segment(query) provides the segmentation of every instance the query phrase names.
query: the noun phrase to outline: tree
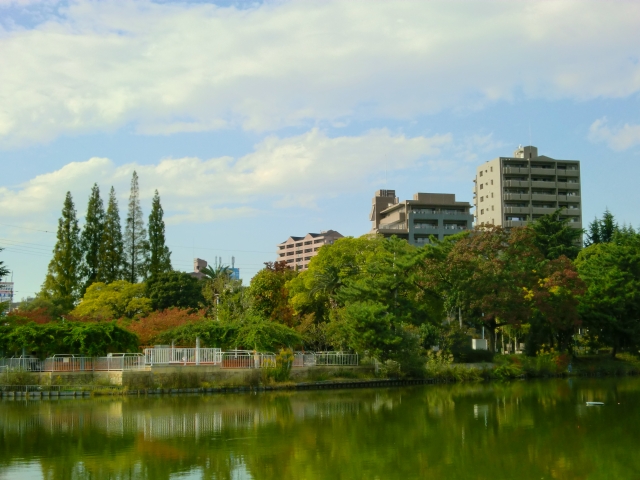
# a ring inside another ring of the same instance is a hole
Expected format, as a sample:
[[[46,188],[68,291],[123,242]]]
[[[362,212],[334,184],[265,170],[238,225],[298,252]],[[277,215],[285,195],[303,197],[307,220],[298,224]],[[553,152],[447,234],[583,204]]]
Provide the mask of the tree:
[[[636,352],[640,346],[640,237],[636,234],[619,234],[614,234],[612,242],[603,242],[592,245],[581,252],[576,262],[579,274],[586,284],[587,289],[580,302],[580,312],[590,335],[605,344],[612,347],[612,356],[624,349]]]
[[[126,329],[136,334],[139,338],[142,345],[151,345],[157,338],[162,333],[188,324],[192,324],[205,321],[204,312],[194,312],[189,310],[176,308],[169,308],[163,311],[158,311],[152,312],[147,316],[131,322],[126,327]]]
[[[202,292],[202,285],[200,281],[189,274],[184,272],[171,271],[152,276],[146,283],[146,288],[147,296],[151,299],[152,305],[154,310],[163,310],[172,307],[194,309],[200,307],[204,300]]]
[[[71,313],[77,317],[87,317],[98,320],[107,320],[123,318],[130,319],[141,317],[151,312],[152,308],[151,300],[145,296],[145,284],[133,284],[124,280],[118,280],[108,284],[97,282],[90,286],[79,304]]]
[[[82,265],[82,253],[80,247],[80,232],[76,216],[76,212],[70,192],[67,192],[63,206],[62,215],[58,223],[57,240],[42,289],[41,295],[49,299],[64,311],[70,311],[79,298],[82,285],[81,269]]]
[[[100,259],[98,263],[97,281],[108,283],[122,279],[124,272],[125,257],[124,256],[123,241],[120,221],[119,210],[114,188],[111,186],[108,205],[105,217],[102,237],[99,252]]]
[[[4,261],[0,261],[0,279],[3,277],[7,276],[10,272],[8,268],[4,265]],[[0,247],[0,252],[4,250],[4,248]]]
[[[601,219],[595,218],[593,222],[590,223],[585,244],[587,246],[600,243],[608,243],[612,241],[616,232],[619,231],[619,227],[613,215],[608,209],[606,209]]]
[[[83,258],[82,273],[84,283],[81,292],[83,294],[89,286],[97,280],[100,267],[100,248],[102,244],[102,239],[105,226],[105,212],[98,185],[94,184],[90,195],[86,213],[85,222],[80,239],[80,244],[82,251]]]
[[[292,269],[284,262],[266,262],[265,267],[256,274],[252,279],[249,288],[249,294],[252,300],[252,309],[260,316],[265,319],[268,319],[291,326],[293,322],[293,311],[289,304],[288,300],[289,294],[286,285],[288,281],[296,276],[297,272]]]
[[[141,278],[145,278],[146,274],[146,266],[148,263],[148,251],[149,247],[147,239],[147,232],[144,225],[144,222],[139,200],[139,194],[138,175],[134,170],[131,182],[131,186],[125,230],[124,238],[125,270],[124,278],[131,283],[135,283]]]
[[[550,260],[558,258],[563,255],[570,259],[575,259],[580,251],[580,246],[579,246],[582,230],[571,227],[568,223],[568,219],[562,219],[560,215],[563,209],[559,208],[555,212],[541,217],[531,224],[529,228],[531,228],[535,234],[534,243],[546,258]]]
[[[170,258],[171,253],[165,243],[165,226],[163,218],[163,210],[160,201],[160,197],[156,189],[152,202],[152,210],[149,219],[149,251],[147,275],[152,276],[172,270]]]

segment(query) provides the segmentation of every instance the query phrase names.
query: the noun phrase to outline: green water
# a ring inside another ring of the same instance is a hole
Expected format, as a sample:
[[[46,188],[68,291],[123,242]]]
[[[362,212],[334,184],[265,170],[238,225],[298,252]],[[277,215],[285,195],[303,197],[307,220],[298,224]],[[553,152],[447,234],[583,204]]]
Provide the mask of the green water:
[[[424,478],[457,479],[640,479],[640,379],[622,379],[523,381],[506,384],[486,384],[264,394],[18,401],[0,402],[0,479],[200,479],[401,479]],[[586,407],[586,400],[604,401],[604,407]]]

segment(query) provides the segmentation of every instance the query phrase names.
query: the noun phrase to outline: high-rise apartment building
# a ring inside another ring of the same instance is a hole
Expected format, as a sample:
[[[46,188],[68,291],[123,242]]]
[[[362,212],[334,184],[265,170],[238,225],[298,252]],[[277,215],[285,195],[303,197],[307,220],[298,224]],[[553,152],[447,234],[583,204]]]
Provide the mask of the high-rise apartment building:
[[[394,235],[407,240],[410,244],[419,246],[429,242],[432,235],[441,240],[446,236],[461,232],[472,228],[473,217],[470,212],[471,205],[467,202],[456,202],[454,194],[418,193],[414,194],[413,199],[400,202],[395,194],[395,190],[378,190],[373,198],[370,219],[372,223],[372,233],[381,234],[387,237]]]
[[[512,157],[500,157],[487,162],[478,167],[475,179],[474,198],[476,225],[491,224],[506,227],[522,226],[542,216],[553,212],[558,208],[563,208],[561,216],[569,220],[569,225],[582,229],[582,219],[580,177],[580,162],[576,160],[559,160],[538,154],[538,149],[534,146],[518,147]]]
[[[277,245],[277,261],[284,261],[292,268],[299,270],[307,269],[311,258],[316,255],[321,247],[326,244],[332,244],[337,240],[344,237],[338,232],[333,230],[329,230],[318,233],[309,233],[303,237],[297,237],[291,236],[284,242]]]

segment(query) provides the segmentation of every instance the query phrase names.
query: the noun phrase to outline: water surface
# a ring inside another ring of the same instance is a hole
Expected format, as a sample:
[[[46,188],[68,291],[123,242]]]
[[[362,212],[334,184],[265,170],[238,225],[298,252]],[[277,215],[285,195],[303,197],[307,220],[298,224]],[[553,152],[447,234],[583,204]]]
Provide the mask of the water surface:
[[[4,401],[0,402],[0,479],[270,479],[402,479],[425,478],[460,479],[640,479],[640,378],[587,380],[575,379],[381,389],[227,395]],[[586,407],[585,401],[604,401],[605,407]]]

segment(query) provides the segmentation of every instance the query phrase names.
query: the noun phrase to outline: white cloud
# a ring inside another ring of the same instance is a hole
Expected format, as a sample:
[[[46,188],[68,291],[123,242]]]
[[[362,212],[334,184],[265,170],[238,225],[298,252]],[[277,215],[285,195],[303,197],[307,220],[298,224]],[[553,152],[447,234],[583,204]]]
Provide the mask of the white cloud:
[[[202,4],[134,2],[95,2],[80,0],[49,15],[48,20],[30,29],[7,27],[0,34],[3,67],[0,71],[0,145],[10,146],[51,139],[62,134],[111,130],[131,125],[142,134],[165,134],[240,126],[249,130],[272,131],[291,125],[340,125],[359,118],[410,118],[443,109],[481,108],[485,103],[512,99],[521,94],[531,97],[586,99],[598,97],[624,97],[639,91],[640,3],[561,0],[550,2],[458,2],[323,0],[268,2],[245,9]]]
[[[604,117],[593,122],[589,130],[589,139],[596,142],[604,142],[612,149],[618,151],[623,151],[640,144],[640,125],[624,123],[624,125],[611,128],[608,124],[608,118]]]
[[[452,138],[449,134],[441,135],[409,137],[384,130],[372,130],[360,136],[331,138],[317,128],[302,135],[288,138],[269,137],[256,145],[254,151],[239,158],[226,157],[207,159],[189,157],[176,159],[169,158],[150,165],[131,164],[118,166],[108,158],[92,158],[84,162],[73,162],[56,171],[40,175],[14,188],[0,187],[0,221],[14,224],[19,221],[28,226],[46,223],[50,225],[59,214],[65,191],[71,191],[81,216],[92,184],[98,182],[105,198],[112,184],[119,195],[121,209],[126,206],[131,174],[135,168],[140,178],[141,199],[147,203],[156,188],[160,191],[168,224],[210,222],[236,216],[247,216],[272,208],[315,208],[316,199],[370,188],[370,178],[387,168],[391,171],[402,171],[422,166],[423,159],[437,159],[443,150],[452,148]],[[435,163],[426,170],[441,172],[447,169],[446,164]]]

